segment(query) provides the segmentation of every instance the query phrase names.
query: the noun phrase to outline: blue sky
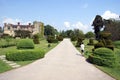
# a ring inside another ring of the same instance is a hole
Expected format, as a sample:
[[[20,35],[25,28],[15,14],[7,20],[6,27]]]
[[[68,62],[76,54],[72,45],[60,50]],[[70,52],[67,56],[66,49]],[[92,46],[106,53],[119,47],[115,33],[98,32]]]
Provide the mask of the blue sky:
[[[8,23],[17,24],[17,22],[21,22],[21,24],[26,24],[30,22],[36,21],[40,21],[44,23],[46,25],[48,24],[54,26],[56,29],[61,30],[73,29],[77,28],[82,30],[85,33],[89,31],[92,31],[92,28],[91,23],[96,15],[101,15],[102,17],[107,19],[112,18],[119,18],[120,10],[120,6],[119,8],[120,2],[119,0],[82,0],[0,0],[0,26],[3,26],[3,23],[7,22]]]

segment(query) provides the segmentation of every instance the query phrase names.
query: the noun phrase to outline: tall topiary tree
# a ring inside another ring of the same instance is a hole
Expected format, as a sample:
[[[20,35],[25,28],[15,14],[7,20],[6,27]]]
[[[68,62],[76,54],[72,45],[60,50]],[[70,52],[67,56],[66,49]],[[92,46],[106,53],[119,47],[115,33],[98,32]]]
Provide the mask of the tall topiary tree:
[[[94,45],[95,50],[97,48],[104,47],[109,48],[113,50],[114,50],[114,48],[111,38],[110,40],[111,36],[111,33],[105,31],[101,31],[103,32],[100,32],[100,39],[98,43]]]
[[[39,34],[35,34],[34,36],[33,34],[33,40],[34,44],[39,44],[40,43],[39,40]]]
[[[94,31],[96,39],[99,40],[99,35],[100,31],[103,26],[104,23],[101,16],[100,15],[96,15],[96,16],[93,22],[92,26],[94,26]]]

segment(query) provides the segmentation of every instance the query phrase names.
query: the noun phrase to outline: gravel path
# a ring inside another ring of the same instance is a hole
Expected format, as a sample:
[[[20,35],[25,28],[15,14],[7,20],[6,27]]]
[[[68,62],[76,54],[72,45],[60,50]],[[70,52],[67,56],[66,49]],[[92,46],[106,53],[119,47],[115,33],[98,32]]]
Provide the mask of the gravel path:
[[[16,69],[0,74],[0,80],[115,80],[109,76],[98,69],[91,64],[90,64],[87,62],[86,62],[85,58],[81,56],[81,55],[75,48],[72,44],[69,39],[64,39],[59,45],[50,51],[46,54],[45,58],[38,60],[34,62],[33,63],[23,67]]]

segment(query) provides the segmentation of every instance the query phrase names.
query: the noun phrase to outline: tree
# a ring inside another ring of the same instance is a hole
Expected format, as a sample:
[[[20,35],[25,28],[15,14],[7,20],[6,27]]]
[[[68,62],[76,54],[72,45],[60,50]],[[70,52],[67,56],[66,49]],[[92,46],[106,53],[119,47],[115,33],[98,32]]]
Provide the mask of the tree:
[[[65,32],[64,30],[60,32],[60,34],[63,38],[67,37],[66,30]]]
[[[44,26],[44,35],[48,36],[49,35],[55,36],[55,34],[58,34],[57,28],[56,30],[53,26],[49,25],[45,25],[47,26]]]
[[[93,22],[92,26],[94,26],[94,32],[97,40],[99,40],[99,33],[101,29],[102,28],[103,28],[104,23],[101,16],[100,15],[96,15],[96,16]]]
[[[87,32],[85,35],[86,38],[92,38],[96,35],[94,33],[90,31],[91,32]]]
[[[74,32],[77,38],[78,37],[84,38],[85,37],[83,31],[78,29],[74,29]]]
[[[111,34],[111,39],[115,41],[118,40],[120,40],[120,20],[108,19],[110,20],[104,20],[104,24],[105,26],[104,31],[110,32],[112,35]]]

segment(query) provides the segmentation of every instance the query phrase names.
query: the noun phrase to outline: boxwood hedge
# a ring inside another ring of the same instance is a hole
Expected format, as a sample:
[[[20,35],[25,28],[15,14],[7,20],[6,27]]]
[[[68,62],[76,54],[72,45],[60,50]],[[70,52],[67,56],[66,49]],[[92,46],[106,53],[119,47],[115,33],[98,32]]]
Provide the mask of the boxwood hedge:
[[[105,48],[99,48],[95,49],[95,50],[92,55],[89,56],[88,61],[92,63],[100,66],[104,66],[113,67],[115,64],[115,58],[114,53],[111,49]]]
[[[11,51],[6,53],[6,59],[12,61],[22,61],[35,60],[41,58],[43,58],[45,54],[46,53],[42,50],[18,50],[14,51]]]
[[[34,48],[34,44],[33,40],[29,39],[21,39],[17,44],[17,49],[33,49]]]
[[[120,41],[117,41],[113,42],[114,46],[119,49],[120,49]]]

